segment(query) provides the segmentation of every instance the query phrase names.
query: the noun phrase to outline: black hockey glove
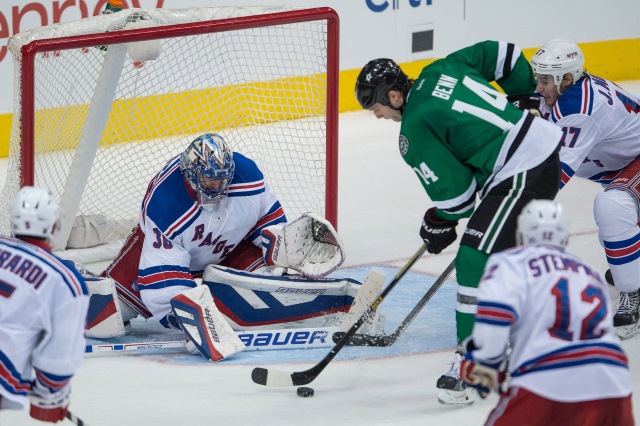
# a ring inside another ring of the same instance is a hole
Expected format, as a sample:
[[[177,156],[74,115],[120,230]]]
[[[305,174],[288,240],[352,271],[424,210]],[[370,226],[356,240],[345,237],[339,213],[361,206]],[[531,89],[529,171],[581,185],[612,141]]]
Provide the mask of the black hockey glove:
[[[540,103],[542,98],[534,95],[519,95],[515,96],[507,96],[507,100],[512,104],[523,111],[526,110],[539,117],[541,117],[540,108]]]
[[[426,211],[420,231],[420,236],[426,243],[428,252],[434,254],[438,254],[456,240],[457,234],[455,229],[457,225],[458,221],[452,221],[440,220],[435,218],[435,208],[433,207]]]

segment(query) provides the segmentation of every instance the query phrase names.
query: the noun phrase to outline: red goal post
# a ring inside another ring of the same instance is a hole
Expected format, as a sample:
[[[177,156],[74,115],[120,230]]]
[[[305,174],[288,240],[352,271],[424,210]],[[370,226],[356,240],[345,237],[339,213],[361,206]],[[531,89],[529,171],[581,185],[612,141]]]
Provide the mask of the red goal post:
[[[0,198],[2,233],[8,231],[7,204],[20,186],[33,184],[50,188],[59,199],[63,213],[62,237],[55,241],[56,249],[66,248],[70,227],[95,226],[102,239],[112,241],[124,238],[136,221],[147,183],[165,162],[181,152],[198,134],[217,131],[238,151],[257,161],[290,219],[312,210],[337,225],[337,178],[339,17],[331,8],[259,7],[220,7],[183,9],[125,9],[120,12],[31,30],[13,36],[8,42],[15,61],[14,117],[10,143],[8,178]],[[84,222],[77,217],[93,218]]]

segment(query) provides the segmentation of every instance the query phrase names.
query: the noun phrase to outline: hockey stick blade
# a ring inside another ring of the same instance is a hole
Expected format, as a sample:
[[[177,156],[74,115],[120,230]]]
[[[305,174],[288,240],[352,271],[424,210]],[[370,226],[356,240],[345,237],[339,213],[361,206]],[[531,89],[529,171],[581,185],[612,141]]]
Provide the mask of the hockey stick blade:
[[[309,384],[316,378],[346,344],[350,338],[354,335],[371,314],[382,302],[386,296],[400,281],[406,273],[426,251],[426,244],[423,244],[398,272],[386,288],[351,327],[322,360],[310,369],[303,371],[290,373],[257,367],[252,372],[252,380],[259,385],[280,387],[289,386],[297,386]]]
[[[395,333],[390,335],[373,335],[357,334],[351,337],[347,345],[350,346],[363,346],[382,347],[386,347],[392,345],[396,339],[392,339]],[[336,342],[343,337],[345,333],[340,332],[333,335],[334,342]]]
[[[454,259],[413,309],[399,326],[394,333],[387,335],[372,335],[356,334],[351,337],[347,344],[351,346],[361,346],[384,347],[391,346],[411,323],[446,280],[455,268],[455,259]],[[345,333],[339,332],[333,335],[334,342],[339,341],[343,337]]]
[[[293,374],[284,372],[257,367],[252,372],[252,380],[257,384],[274,387],[282,387],[302,385],[310,383],[312,380],[301,383],[294,382]]]
[[[321,369],[317,366],[305,371],[291,373],[257,367],[252,372],[252,380],[257,384],[273,387],[279,387],[302,386],[311,383],[320,373],[324,368],[324,364]]]

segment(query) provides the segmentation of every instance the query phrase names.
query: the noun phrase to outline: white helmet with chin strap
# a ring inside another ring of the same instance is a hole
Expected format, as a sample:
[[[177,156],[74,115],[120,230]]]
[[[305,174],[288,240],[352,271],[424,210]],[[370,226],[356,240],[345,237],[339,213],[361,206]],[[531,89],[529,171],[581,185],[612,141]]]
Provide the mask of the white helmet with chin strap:
[[[583,76],[584,60],[584,56],[578,45],[566,39],[554,39],[544,44],[532,57],[531,63],[534,73],[544,75],[552,75],[559,94],[561,93],[560,88],[564,75],[568,73],[572,75],[574,84]]]
[[[550,200],[532,200],[524,207],[517,220],[516,240],[519,245],[526,244],[542,244],[558,246],[563,248],[567,246],[569,235],[569,221],[565,214],[561,205],[554,201]]]
[[[59,206],[53,195],[49,190],[39,187],[25,186],[17,193],[12,202],[10,208],[10,219],[13,236],[27,236],[48,239],[54,234],[59,226]]]

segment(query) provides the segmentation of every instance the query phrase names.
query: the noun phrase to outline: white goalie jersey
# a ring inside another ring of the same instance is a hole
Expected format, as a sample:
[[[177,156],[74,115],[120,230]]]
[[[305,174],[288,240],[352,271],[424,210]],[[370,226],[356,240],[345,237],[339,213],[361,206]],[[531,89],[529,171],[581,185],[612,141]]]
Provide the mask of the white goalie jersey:
[[[504,356],[509,340],[513,349],[509,362],[511,377],[510,387],[521,387],[549,399],[561,402],[572,402],[628,396],[632,390],[628,369],[627,358],[614,331],[607,286],[596,271],[576,257],[552,246],[531,245],[516,248],[492,255],[489,259],[479,286],[478,309],[473,338],[478,350],[474,351],[474,357],[483,363],[492,364]]]
[[[278,200],[264,180],[264,176],[254,161],[234,152],[235,173],[227,194],[225,207],[220,218],[202,210],[187,186],[179,169],[178,157],[168,162],[163,169],[151,182],[144,198],[140,215],[140,225],[145,235],[139,266],[138,287],[145,305],[154,316],[161,318],[170,311],[169,300],[180,292],[196,286],[192,276],[200,276],[208,264],[219,264],[241,241],[247,241],[259,246],[261,242],[260,233],[267,226],[286,222],[286,216]]]

